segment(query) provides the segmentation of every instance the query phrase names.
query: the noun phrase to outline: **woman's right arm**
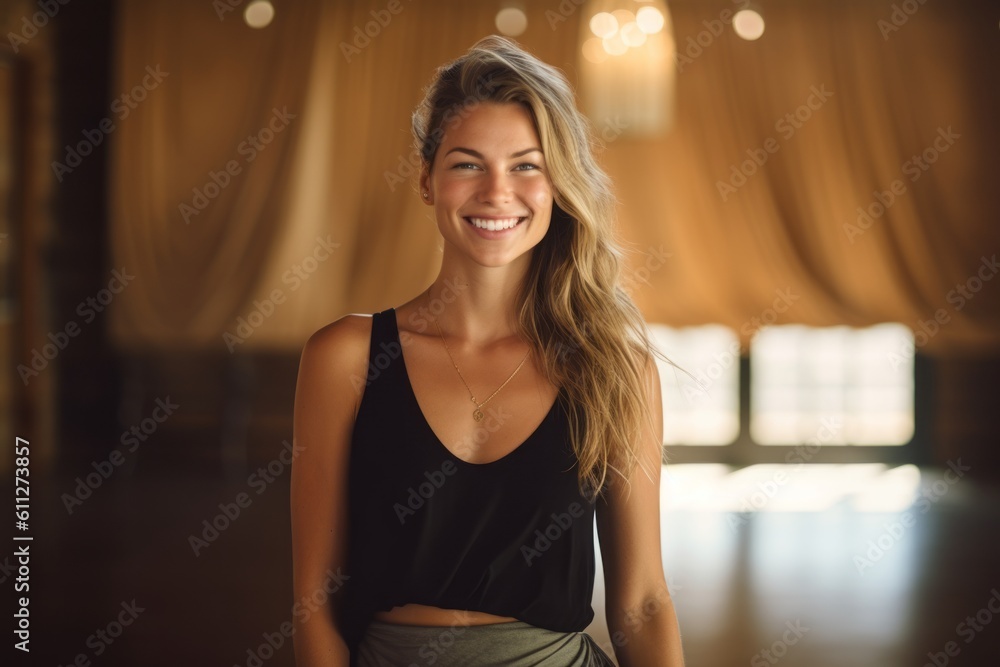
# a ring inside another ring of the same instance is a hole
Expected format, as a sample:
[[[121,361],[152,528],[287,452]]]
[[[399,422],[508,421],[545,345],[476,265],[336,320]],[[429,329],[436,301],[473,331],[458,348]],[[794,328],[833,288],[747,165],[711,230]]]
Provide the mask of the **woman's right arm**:
[[[347,315],[314,333],[305,344],[300,359],[294,402],[293,444],[301,450],[292,463],[290,496],[294,601],[323,599],[326,595],[314,596],[316,592],[329,587],[330,572],[350,576],[346,569],[348,523],[347,502],[347,478],[351,436],[361,393],[355,389],[357,377],[366,377],[371,319],[365,316]],[[326,604],[307,603],[302,606],[313,613],[293,615],[294,649],[297,667],[347,667],[349,663],[348,649],[338,627],[337,611],[342,593],[333,593]]]

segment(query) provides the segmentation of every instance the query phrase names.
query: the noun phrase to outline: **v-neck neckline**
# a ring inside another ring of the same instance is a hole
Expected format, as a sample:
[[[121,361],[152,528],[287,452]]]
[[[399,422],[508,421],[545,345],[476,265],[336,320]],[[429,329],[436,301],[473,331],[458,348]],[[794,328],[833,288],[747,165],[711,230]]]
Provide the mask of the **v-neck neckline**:
[[[391,320],[395,342],[399,346],[400,352],[399,358],[401,363],[402,371],[408,390],[408,394],[420,418],[424,428],[434,441],[447,455],[460,464],[472,468],[485,467],[497,465],[511,459],[538,438],[543,428],[555,413],[562,393],[561,388],[550,408],[537,427],[516,447],[503,456],[495,460],[482,463],[474,463],[460,458],[445,445],[428,421],[413,388],[402,351],[403,347],[399,333],[397,312],[393,306],[391,310]]]

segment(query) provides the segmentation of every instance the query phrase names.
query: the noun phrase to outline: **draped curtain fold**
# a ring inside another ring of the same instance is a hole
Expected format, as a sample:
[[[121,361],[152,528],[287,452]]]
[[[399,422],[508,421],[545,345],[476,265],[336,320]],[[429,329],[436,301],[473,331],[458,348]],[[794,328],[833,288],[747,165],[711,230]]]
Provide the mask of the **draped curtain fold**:
[[[679,61],[675,124],[667,136],[635,138],[595,122],[601,161],[613,178],[619,202],[619,235],[632,252],[626,279],[648,320],[679,326],[719,321],[738,331],[745,342],[776,302],[785,299],[776,323],[863,325],[896,320],[917,328],[943,310],[948,318],[923,349],[941,355],[1000,347],[1000,281],[985,280],[1000,249],[997,146],[996,24],[985,3],[927,3],[895,30],[885,30],[893,8],[869,3],[779,1],[765,6],[766,31],[760,41],[744,42],[727,27],[717,36],[707,27],[740,2],[670,2]],[[274,23],[261,31],[246,27],[238,10],[218,16],[214,4],[198,0],[123,0],[119,5],[115,90],[126,92],[141,82],[148,66],[168,72],[112,133],[112,261],[137,277],[110,311],[115,343],[126,348],[191,347],[298,349],[312,331],[347,312],[371,312],[400,303],[424,287],[439,269],[441,239],[430,211],[416,196],[410,116],[436,66],[461,54],[478,38],[493,32],[494,5],[446,0],[391,3],[350,1],[277,3]],[[588,19],[575,3],[529,2],[529,28],[517,41],[577,82],[580,78],[579,21]],[[920,154],[935,160],[916,167]]]

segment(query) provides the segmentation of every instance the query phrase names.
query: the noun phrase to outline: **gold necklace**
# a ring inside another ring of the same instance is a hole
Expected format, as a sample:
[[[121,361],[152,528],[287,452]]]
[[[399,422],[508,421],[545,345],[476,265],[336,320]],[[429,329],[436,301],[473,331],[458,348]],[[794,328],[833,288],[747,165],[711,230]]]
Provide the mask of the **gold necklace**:
[[[447,353],[452,363],[470,394],[470,398],[477,408],[473,411],[474,420],[478,422],[485,418],[481,408],[490,400],[513,378],[523,365],[530,353],[530,348],[521,362],[511,375],[482,403],[478,403],[475,398],[471,389],[465,380],[453,358],[442,333],[440,327],[435,317],[434,321]]]

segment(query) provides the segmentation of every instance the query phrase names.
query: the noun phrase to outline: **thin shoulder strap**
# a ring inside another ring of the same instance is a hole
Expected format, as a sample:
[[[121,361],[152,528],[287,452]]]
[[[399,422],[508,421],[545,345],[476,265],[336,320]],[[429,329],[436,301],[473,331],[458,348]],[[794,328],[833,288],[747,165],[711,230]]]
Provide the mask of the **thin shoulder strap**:
[[[372,327],[371,340],[372,344],[371,351],[373,354],[376,352],[379,342],[385,340],[388,333],[387,329],[389,310],[372,313]]]
[[[373,314],[372,335],[370,355],[369,363],[374,363],[378,354],[385,351],[395,342],[398,337],[398,333],[396,329],[395,314],[393,308],[382,311]],[[398,356],[396,353],[391,356]],[[382,365],[386,364],[383,360]]]
[[[384,380],[390,377],[400,378],[401,352],[394,309],[390,308],[380,312],[372,313],[372,328],[367,371],[366,386],[368,390],[372,389],[373,384],[386,385],[396,385],[392,382],[386,384]],[[385,391],[384,387],[379,387],[378,392]]]

